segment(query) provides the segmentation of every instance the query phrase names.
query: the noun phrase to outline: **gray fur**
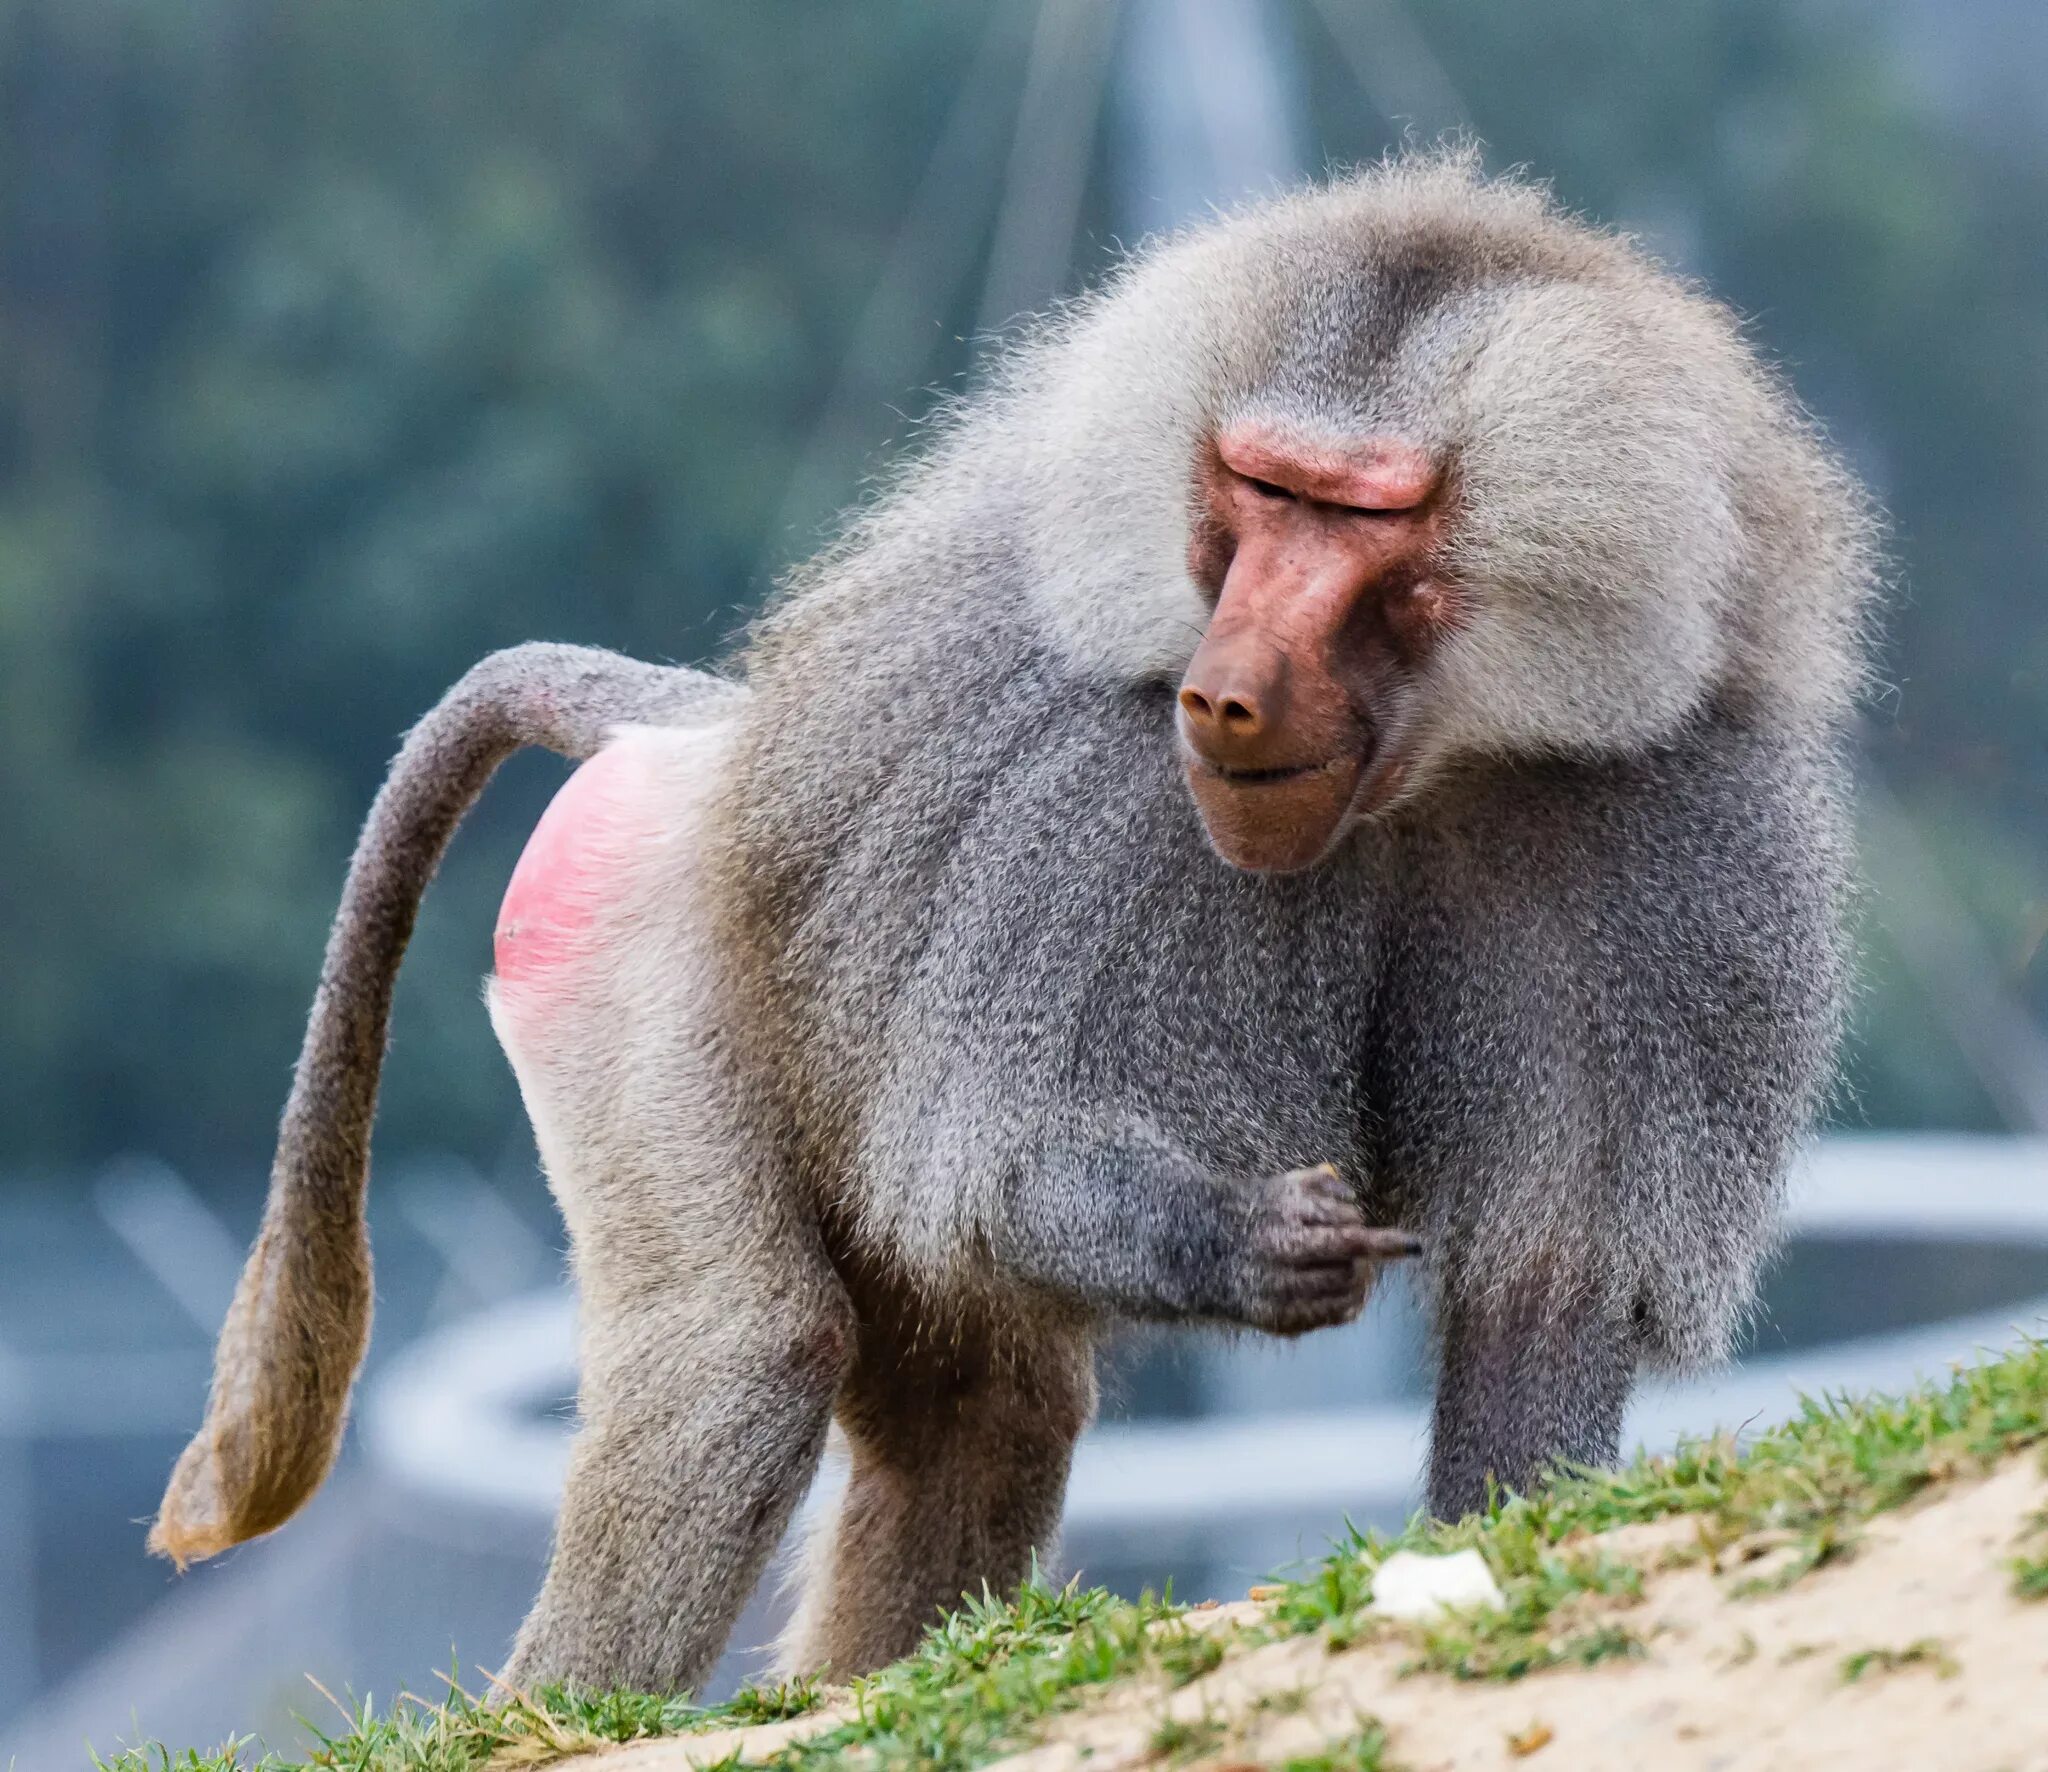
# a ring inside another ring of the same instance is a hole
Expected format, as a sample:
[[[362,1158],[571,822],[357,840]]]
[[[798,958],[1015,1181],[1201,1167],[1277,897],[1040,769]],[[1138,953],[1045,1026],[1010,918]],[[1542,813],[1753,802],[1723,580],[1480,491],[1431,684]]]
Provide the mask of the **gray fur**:
[[[1611,1458],[1635,1369],[1720,1358],[1772,1243],[1783,1174],[1827,1084],[1844,985],[1845,723],[1859,680],[1873,526],[1863,499],[1721,309],[1521,186],[1454,155],[1407,160],[1246,212],[1163,244],[1034,335],[756,628],[744,672],[692,735],[638,734],[631,763],[665,812],[659,854],[623,855],[599,950],[533,1017],[504,989],[492,1001],[576,1243],[583,1288],[585,1420],[548,1583],[516,1651],[515,1676],[684,1687],[700,1681],[810,1475],[835,1410],[854,1452],[841,1524],[818,1548],[790,1659],[850,1674],[897,1654],[961,1587],[1011,1586],[1052,1544],[1069,1451],[1094,1406],[1087,1354],[1102,1325],[1131,1315],[1296,1330],[1356,1313],[1379,1253],[1367,1221],[1421,1233],[1443,1349],[1430,1503],[1455,1515],[1558,1458]],[[1243,875],[1213,856],[1179,774],[1171,699],[1208,613],[1184,566],[1195,445],[1219,423],[1248,416],[1411,437],[1452,463],[1452,567],[1471,616],[1427,668],[1421,758],[1400,799],[1305,875]],[[405,915],[479,772],[456,747],[460,789],[432,814],[373,812],[335,937],[265,1232],[227,1332],[206,1448],[313,1413],[322,1455],[206,1536],[159,1534],[191,1555],[280,1520],[323,1470],[362,1331],[278,1302],[265,1263],[288,1260],[310,1299],[361,1299],[361,1149],[396,940],[361,921],[379,843],[427,857],[386,890]]]

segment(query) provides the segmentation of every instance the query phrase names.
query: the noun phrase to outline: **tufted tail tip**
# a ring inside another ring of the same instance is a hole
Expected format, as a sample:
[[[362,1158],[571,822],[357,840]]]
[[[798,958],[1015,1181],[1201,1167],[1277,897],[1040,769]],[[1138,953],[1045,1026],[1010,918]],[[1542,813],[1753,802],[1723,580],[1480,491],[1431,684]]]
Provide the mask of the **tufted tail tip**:
[[[202,1430],[179,1458],[146,1541],[150,1553],[168,1558],[181,1573],[194,1562],[209,1558],[252,1535],[236,1531],[226,1518],[220,1497],[210,1433]]]

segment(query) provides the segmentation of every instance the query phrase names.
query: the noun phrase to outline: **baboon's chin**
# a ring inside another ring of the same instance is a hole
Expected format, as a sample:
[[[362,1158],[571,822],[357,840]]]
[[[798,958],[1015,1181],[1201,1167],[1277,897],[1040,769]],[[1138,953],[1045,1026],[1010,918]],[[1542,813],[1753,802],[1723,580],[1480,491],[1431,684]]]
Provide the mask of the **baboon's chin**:
[[[1346,755],[1288,770],[1271,770],[1252,774],[1224,772],[1191,757],[1185,766],[1189,787],[1213,848],[1224,861],[1247,872],[1288,873],[1311,868],[1330,852],[1347,824],[1363,767],[1362,758]]]

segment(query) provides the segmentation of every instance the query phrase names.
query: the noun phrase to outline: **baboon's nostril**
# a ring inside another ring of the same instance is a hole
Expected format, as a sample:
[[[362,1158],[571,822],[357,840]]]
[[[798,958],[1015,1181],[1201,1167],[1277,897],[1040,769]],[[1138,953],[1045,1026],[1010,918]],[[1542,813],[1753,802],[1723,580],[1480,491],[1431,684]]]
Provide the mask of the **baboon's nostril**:
[[[1229,693],[1218,698],[1191,684],[1180,691],[1179,702],[1191,723],[1202,728],[1219,729],[1236,738],[1254,737],[1264,726],[1257,702],[1240,693]]]
[[[1184,734],[1212,763],[1237,768],[1257,765],[1262,759],[1251,754],[1266,749],[1272,737],[1284,731],[1287,717],[1288,671],[1286,656],[1257,634],[1234,634],[1207,638],[1183,678],[1178,697]]]

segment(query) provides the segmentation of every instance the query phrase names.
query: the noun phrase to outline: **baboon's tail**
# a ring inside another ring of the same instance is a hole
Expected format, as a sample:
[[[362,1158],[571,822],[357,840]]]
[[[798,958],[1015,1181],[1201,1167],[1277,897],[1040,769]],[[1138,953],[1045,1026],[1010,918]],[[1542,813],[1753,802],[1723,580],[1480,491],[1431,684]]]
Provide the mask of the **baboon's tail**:
[[[424,892],[455,828],[499,764],[517,748],[538,744],[579,760],[594,753],[618,724],[678,725],[714,718],[745,699],[743,686],[705,673],[654,666],[595,649],[535,643],[496,653],[472,669],[408,735],[372,806],[352,858],[281,1126],[264,1218],[222,1330],[206,1420],[174,1469],[148,1544],[182,1566],[274,1528],[299,1508],[328,1473],[339,1444],[351,1386],[367,1343],[372,1297],[365,1205],[370,1134],[394,982]]]

